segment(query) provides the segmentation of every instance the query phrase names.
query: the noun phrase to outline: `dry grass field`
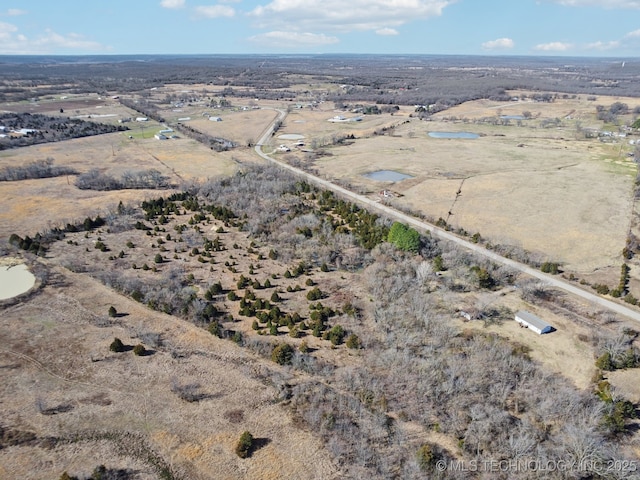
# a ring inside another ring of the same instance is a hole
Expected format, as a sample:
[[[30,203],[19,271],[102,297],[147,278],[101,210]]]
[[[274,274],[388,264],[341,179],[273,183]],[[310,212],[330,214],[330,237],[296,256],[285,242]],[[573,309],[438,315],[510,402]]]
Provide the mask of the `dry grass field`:
[[[3,422],[17,432],[34,432],[40,437],[61,438],[49,448],[19,446],[0,449],[0,478],[52,479],[66,470],[71,474],[83,474],[100,464],[140,471],[140,478],[159,478],[149,464],[131,452],[143,446],[156,452],[185,479],[217,478],[275,479],[282,478],[332,478],[336,472],[318,440],[293,425],[290,417],[278,402],[275,388],[261,382],[264,368],[276,369],[227,341],[215,338],[206,331],[169,316],[154,312],[131,300],[126,299],[87,277],[47,264],[51,274],[49,285],[32,295],[29,301],[4,309],[1,321],[2,352],[0,363],[2,382]],[[147,346],[153,353],[141,358],[131,352],[115,353],[109,351],[109,345],[115,336],[129,346],[144,342],[150,333],[163,338],[160,347]],[[240,434],[247,429],[263,444],[248,461],[239,459],[233,451]],[[142,439],[121,449],[117,440],[98,440],[90,435],[95,432],[127,431],[140,435]],[[175,385],[195,384],[203,400],[190,403],[180,399],[171,389]],[[105,315],[110,305],[116,305],[123,316],[113,319]]]
[[[576,131],[576,118],[582,118],[581,126],[596,125],[594,104],[607,104],[604,99],[593,101],[565,99],[550,104],[529,102],[506,106],[501,103],[485,101],[471,102],[444,112],[429,122],[394,115],[366,116],[361,123],[327,124],[324,130],[315,130],[320,113],[302,111],[288,115],[285,132],[302,133],[308,140],[326,138],[338,130],[357,137],[353,144],[329,148],[331,155],[316,159],[312,164],[323,176],[349,182],[373,193],[388,188],[403,195],[391,203],[424,214],[434,219],[443,218],[453,227],[480,234],[493,243],[511,244],[538,254],[541,259],[563,262],[565,269],[586,275],[612,268],[617,272],[632,215],[634,183],[637,169],[635,163],[625,154],[633,149],[624,138],[611,143],[581,138]],[[473,122],[490,114],[520,115],[524,109],[531,112],[532,119],[504,126]],[[415,177],[401,182],[375,182],[362,176],[375,170],[395,170]],[[481,135],[476,139],[445,139],[428,137],[430,131],[445,132],[471,132]],[[399,125],[382,137],[367,134],[385,125]],[[544,119],[561,118],[559,125],[547,128],[541,126]],[[633,99],[623,99],[634,107],[638,102]]]
[[[218,153],[189,138],[183,138],[160,141],[153,138],[129,138],[130,132],[121,132],[99,136],[88,137],[61,142],[43,144],[0,152],[0,167],[17,166],[52,157],[56,165],[70,167],[81,173],[94,169],[118,177],[127,171],[137,171],[155,169],[168,176],[171,182],[178,185],[184,180],[201,179],[232,174],[243,161],[257,161],[247,149]],[[12,233],[32,235],[37,232],[59,224],[105,213],[122,201],[136,203],[146,198],[158,196],[159,192],[136,190],[102,192],[90,190],[80,190],[74,186],[75,176],[0,183],[0,195],[3,199],[3,208],[0,212],[0,237],[7,238]]]

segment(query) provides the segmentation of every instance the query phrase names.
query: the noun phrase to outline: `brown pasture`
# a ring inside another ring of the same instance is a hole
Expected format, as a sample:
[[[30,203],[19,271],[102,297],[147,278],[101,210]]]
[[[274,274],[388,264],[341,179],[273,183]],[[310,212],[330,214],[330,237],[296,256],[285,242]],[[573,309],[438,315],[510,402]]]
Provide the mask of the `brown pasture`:
[[[567,114],[571,111],[586,118],[595,117],[595,105],[576,101],[575,105],[526,104],[535,118],[520,125],[496,126],[485,123],[437,120],[427,122],[412,118],[386,115],[366,117],[356,124],[328,124],[356,135],[355,143],[329,148],[330,155],[313,160],[312,165],[324,176],[349,182],[374,194],[385,188],[401,193],[403,197],[392,200],[394,205],[416,211],[435,219],[442,217],[455,229],[461,228],[471,233],[477,232],[493,243],[511,244],[536,253],[540,259],[563,262],[566,269],[585,275],[611,267],[618,271],[632,213],[636,166],[626,154],[631,148],[625,138],[606,144],[596,139],[585,139],[577,134],[575,121],[564,119],[557,128],[542,128],[541,123],[548,116],[553,119],[561,110]],[[370,181],[362,175],[381,169],[395,170],[415,177],[398,183]],[[328,137],[329,128],[313,133],[313,129],[304,129],[305,123],[295,124],[296,116],[289,114],[284,131],[309,135],[309,140]],[[428,137],[430,131],[469,131],[482,135],[476,139],[442,139]],[[399,125],[384,136],[366,135],[385,123]],[[489,107],[481,102],[466,106],[466,112],[477,111],[483,117]],[[311,124],[319,114],[299,111],[297,117]],[[460,117],[463,107],[457,107],[445,113]],[[503,114],[511,113],[501,104]],[[310,162],[301,154],[302,162]]]
[[[158,478],[145,460],[120,449],[117,440],[92,440],[92,432],[128,431],[141,436],[136,446],[144,444],[157,453],[186,479],[222,478],[272,479],[281,478],[333,478],[335,468],[319,440],[295,426],[285,407],[278,403],[276,389],[260,380],[263,368],[277,368],[275,364],[266,367],[257,357],[227,341],[215,338],[204,330],[172,317],[155,312],[108,289],[90,278],[48,264],[51,275],[49,285],[25,302],[3,310],[1,321],[2,354],[0,358],[0,377],[7,395],[3,395],[3,422],[15,432],[35,432],[39,437],[76,438],[75,442],[64,441],[53,449],[25,445],[0,449],[0,476],[7,479],[27,475],[32,479],[58,478],[63,471],[82,476],[99,464],[139,470],[143,478]],[[159,334],[164,341],[160,347],[145,346],[153,353],[139,358],[131,352],[115,353],[109,351],[109,345],[116,336],[128,346],[143,342],[145,332]],[[233,449],[241,433],[246,430],[263,442],[250,459],[240,460]],[[180,399],[171,389],[175,385],[195,384],[203,400],[190,403]],[[110,305],[116,305],[124,317],[111,319],[106,314]]]
[[[116,133],[7,150],[0,153],[0,167],[17,166],[52,157],[55,165],[71,167],[82,173],[97,168],[103,172],[117,177],[128,171],[155,169],[168,176],[174,184],[179,185],[181,181],[196,178],[204,179],[233,173],[241,162],[254,159],[250,153],[242,149],[230,152],[218,153],[189,138],[170,139],[162,141],[149,138],[129,138],[136,131]],[[101,192],[77,189],[74,185],[75,176],[30,180],[18,182],[0,182],[0,196],[3,200],[3,207],[0,212],[0,236],[6,238],[12,233],[31,235],[48,227],[104,213],[121,201],[136,203],[142,199],[157,196],[160,192],[142,191],[125,191]]]

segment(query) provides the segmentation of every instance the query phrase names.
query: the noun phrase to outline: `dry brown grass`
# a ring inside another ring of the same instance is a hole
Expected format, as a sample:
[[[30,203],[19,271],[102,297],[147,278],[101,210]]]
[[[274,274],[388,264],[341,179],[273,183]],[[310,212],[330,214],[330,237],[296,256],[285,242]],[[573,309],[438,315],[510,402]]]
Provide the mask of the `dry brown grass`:
[[[331,478],[335,472],[330,460],[316,439],[294,426],[285,409],[277,403],[275,389],[263,384],[256,375],[262,361],[229,342],[215,338],[203,330],[171,317],[154,312],[107,289],[91,279],[52,267],[55,281],[28,301],[5,310],[2,316],[2,349],[0,375],[4,386],[3,405],[3,422],[15,429],[34,432],[39,436],[65,436],[77,434],[82,438],[89,431],[125,431],[141,434],[152,448],[187,478]],[[57,478],[65,469],[73,474],[85,473],[100,463],[113,467],[140,468],[151,479],[152,469],[138,459],[128,458],[106,442],[80,441],[74,444],[51,450],[25,446],[0,450],[0,471],[12,477],[29,472],[26,478],[41,479]],[[119,354],[109,352],[109,345],[115,336],[132,346],[145,331],[159,333],[166,342],[150,356],[136,357],[130,351]],[[248,460],[240,460],[232,450],[243,430],[250,430],[255,437],[271,440]],[[170,390],[174,380],[199,383],[207,398],[195,403],[183,402]],[[70,412],[42,416],[35,407],[37,398],[49,408],[65,404],[71,406]],[[231,405],[244,409],[244,419],[232,424],[224,415]],[[111,304],[127,315],[111,323],[105,313]]]
[[[621,262],[621,252],[630,225],[636,165],[624,155],[630,147],[624,143],[605,144],[597,140],[576,139],[575,120],[563,120],[561,128],[540,128],[543,118],[556,118],[560,111],[594,117],[595,105],[576,101],[576,105],[532,104],[525,105],[537,119],[523,122],[523,126],[498,126],[445,121],[422,122],[415,118],[397,127],[392,134],[359,139],[352,145],[330,148],[331,156],[322,157],[312,163],[321,175],[347,181],[373,192],[389,187],[405,196],[394,201],[397,206],[417,211],[435,219],[443,217],[455,228],[463,228],[471,233],[479,232],[493,243],[511,244],[539,254],[543,258],[562,262],[567,269],[584,275],[612,267],[616,272]],[[415,177],[398,183],[369,181],[361,175],[380,169],[396,170]],[[372,131],[385,122],[392,124],[399,117],[384,116],[366,117],[357,124],[337,124],[346,129],[358,128],[361,132]],[[475,140],[429,138],[428,131],[472,131],[484,136]],[[486,113],[485,101],[448,110],[446,115],[468,115],[477,109],[479,118]],[[287,120],[287,132],[307,134],[303,125],[295,132],[292,113]],[[327,137],[326,131],[319,131],[313,138]],[[311,119],[319,115],[300,112]],[[456,193],[461,187],[461,194],[455,203]],[[511,113],[502,105],[503,114]]]
[[[161,141],[151,138],[129,139],[129,132],[111,134],[8,150],[0,153],[0,167],[21,165],[50,157],[54,159],[56,165],[72,167],[81,173],[97,168],[106,173],[117,177],[126,171],[136,171],[154,169],[169,177],[172,182],[178,185],[184,180],[222,176],[232,174],[243,161],[253,160],[253,156],[245,149],[216,153],[193,140],[186,138]],[[74,186],[75,176],[30,180],[18,182],[0,182],[0,195],[3,199],[3,207],[0,211],[0,237],[8,238],[11,233],[32,235],[47,228],[101,214],[116,206],[119,201],[137,203],[141,200],[163,194],[156,191],[132,190],[105,192],[78,189]]]

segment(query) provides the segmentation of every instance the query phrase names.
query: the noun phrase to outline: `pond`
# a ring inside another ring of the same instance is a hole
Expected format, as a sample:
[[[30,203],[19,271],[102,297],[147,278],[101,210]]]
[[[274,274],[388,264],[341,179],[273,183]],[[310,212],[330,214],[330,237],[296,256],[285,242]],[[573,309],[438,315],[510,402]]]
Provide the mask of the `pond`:
[[[370,179],[377,181],[387,181],[394,182],[401,181],[405,179],[413,178],[412,176],[400,173],[395,171],[389,170],[380,170],[364,174],[363,176]]]
[[[278,136],[279,139],[290,140],[300,140],[305,138],[304,135],[296,134],[283,134]]]
[[[501,119],[510,120],[523,120],[526,118],[522,115],[501,115],[500,117]]]
[[[28,269],[25,263],[13,266],[0,266],[0,300],[8,299],[19,295],[29,290],[35,283],[36,278]]]
[[[479,138],[479,135],[474,133],[468,132],[429,132],[428,135],[433,138],[459,139],[474,139]]]

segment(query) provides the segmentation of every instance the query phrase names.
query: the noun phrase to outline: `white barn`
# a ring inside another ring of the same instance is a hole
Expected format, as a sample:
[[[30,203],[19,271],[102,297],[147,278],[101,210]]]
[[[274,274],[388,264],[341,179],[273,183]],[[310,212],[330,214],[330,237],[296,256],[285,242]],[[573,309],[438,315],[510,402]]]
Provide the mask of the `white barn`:
[[[553,329],[553,327],[540,318],[533,314],[529,312],[520,310],[515,315],[515,320],[522,326],[530,329],[539,334],[550,333]]]

